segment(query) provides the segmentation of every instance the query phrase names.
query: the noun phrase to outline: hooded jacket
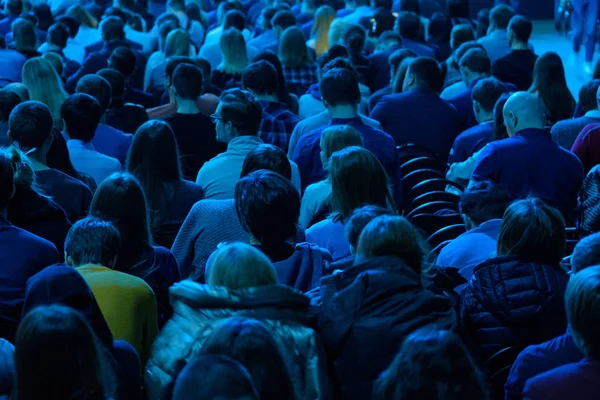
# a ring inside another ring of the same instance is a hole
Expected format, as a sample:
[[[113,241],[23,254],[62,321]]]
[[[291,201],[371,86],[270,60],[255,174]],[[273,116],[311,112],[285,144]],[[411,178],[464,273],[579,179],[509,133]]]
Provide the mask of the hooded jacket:
[[[455,329],[457,325],[457,317],[448,298],[434,294],[423,287],[421,276],[401,259],[393,256],[384,256],[371,259],[339,273],[323,278],[321,288],[323,299],[323,308],[320,320],[320,331],[329,357],[334,363],[339,399],[365,399],[370,398],[373,383],[392,361],[405,337],[416,330],[428,325],[434,325],[442,329]]]
[[[174,311],[173,317],[165,326],[153,345],[151,357],[146,367],[145,382],[149,400],[170,399],[173,384],[177,375],[187,362],[199,354],[206,339],[221,321],[231,317],[246,317],[261,320],[270,332],[282,351],[282,355],[288,366],[298,400],[309,399],[329,399],[327,374],[320,341],[316,332],[308,326],[308,298],[288,287],[281,285],[275,285],[236,290],[200,284],[189,280],[175,284],[170,290],[171,301]]]
[[[564,305],[564,294],[569,275],[558,267],[522,260],[515,256],[502,256],[485,261],[476,267],[467,287],[461,293],[461,315],[463,327],[482,357],[486,359],[506,347],[522,347],[547,341],[564,333],[567,327]]]

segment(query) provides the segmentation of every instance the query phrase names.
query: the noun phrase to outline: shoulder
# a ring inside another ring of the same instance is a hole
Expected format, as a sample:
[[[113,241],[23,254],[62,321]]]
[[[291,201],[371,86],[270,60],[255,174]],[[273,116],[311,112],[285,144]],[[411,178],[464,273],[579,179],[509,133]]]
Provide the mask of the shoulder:
[[[305,148],[313,148],[317,143],[318,145],[324,127],[312,130],[306,133],[299,139],[296,149]]]
[[[10,228],[13,234],[13,239],[15,244],[19,242],[27,245],[27,251],[35,251],[35,252],[49,258],[54,258],[54,262],[58,261],[58,251],[54,244],[47,240],[23,229],[11,225]]]

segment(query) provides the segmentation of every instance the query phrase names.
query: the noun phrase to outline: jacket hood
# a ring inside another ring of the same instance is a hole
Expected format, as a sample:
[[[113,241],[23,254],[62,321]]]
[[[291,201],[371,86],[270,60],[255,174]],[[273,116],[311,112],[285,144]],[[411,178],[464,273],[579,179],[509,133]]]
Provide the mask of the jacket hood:
[[[27,283],[25,299],[23,310],[23,316],[27,314],[30,310],[38,306],[54,304],[58,303],[72,308],[83,314],[100,340],[107,348],[112,349],[113,337],[93,294],[90,288],[82,276],[73,268],[62,265],[55,265],[46,268],[29,279]]]
[[[522,324],[529,326],[534,325],[536,320],[541,321],[560,318],[564,318],[564,295],[568,277],[567,273],[556,267],[523,260],[513,256],[504,256],[491,259],[475,267],[473,276],[469,283],[475,299],[493,316],[507,326],[517,328]]]
[[[286,286],[280,285],[273,285],[235,290],[230,290],[226,288],[197,283],[190,280],[175,283],[169,290],[171,301],[175,313],[185,315],[191,311],[194,312],[199,310],[214,313],[215,318],[221,319],[230,316],[245,316],[250,318],[286,320],[308,325],[309,316],[308,312],[310,300],[302,294]]]

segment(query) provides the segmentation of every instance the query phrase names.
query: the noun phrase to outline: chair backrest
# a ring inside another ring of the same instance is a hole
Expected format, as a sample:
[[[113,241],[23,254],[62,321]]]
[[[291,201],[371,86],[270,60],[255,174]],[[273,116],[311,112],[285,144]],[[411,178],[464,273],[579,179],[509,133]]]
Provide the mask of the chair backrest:
[[[435,191],[423,194],[416,198],[412,201],[408,210],[409,212],[418,207],[424,204],[432,202],[438,202],[442,201],[455,203],[459,204],[460,197],[456,194],[443,191]]]
[[[466,232],[466,228],[464,224],[457,224],[445,227],[432,234],[427,240],[427,242],[431,247],[435,248],[439,245],[444,242],[453,240],[462,234]]]
[[[499,351],[486,360],[484,367],[489,377],[488,381],[490,388],[491,396],[492,400],[503,399],[505,394],[504,387],[512,366],[514,362],[522,350],[522,347],[509,347]]]
[[[425,169],[431,169],[436,170],[443,173],[445,170],[445,166],[435,158],[425,156],[412,159],[403,164],[400,168],[401,172],[401,176],[405,176],[415,171]]]
[[[408,193],[407,201],[411,202],[418,197],[422,195],[430,192],[439,191],[445,191],[447,186],[450,186],[457,189],[461,192],[464,192],[465,189],[457,183],[445,179],[435,178],[427,180],[421,182],[412,188]]]
[[[463,223],[462,217],[458,214],[441,215],[427,214],[420,214],[414,216],[410,218],[411,223],[423,232],[425,237],[429,237],[441,229],[448,226],[457,225]]]
[[[397,150],[399,157],[400,165],[402,165],[408,161],[412,159],[424,156],[435,158],[438,156],[430,150],[424,146],[417,144],[409,143],[397,146]]]
[[[436,201],[434,202],[426,203],[414,209],[408,214],[406,218],[410,220],[415,216],[421,214],[434,214],[442,210],[449,210],[454,212],[458,214],[458,205],[459,204],[445,201]]]
[[[408,194],[415,186],[424,181],[432,179],[444,179],[443,175],[440,171],[432,169],[420,169],[412,172],[402,177],[402,183],[404,192]]]
[[[428,259],[434,259],[438,256],[442,249],[452,242],[452,240],[447,240],[439,244],[428,253]]]

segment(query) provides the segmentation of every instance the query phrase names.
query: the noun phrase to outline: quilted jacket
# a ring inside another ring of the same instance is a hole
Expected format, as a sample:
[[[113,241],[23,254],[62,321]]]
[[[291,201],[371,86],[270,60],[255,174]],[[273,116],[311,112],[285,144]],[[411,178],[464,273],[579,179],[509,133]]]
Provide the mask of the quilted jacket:
[[[237,290],[200,284],[187,279],[172,286],[170,290],[171,303],[175,314],[166,324],[153,346],[151,356],[146,368],[145,382],[149,400],[170,399],[174,379],[181,369],[200,352],[204,342],[220,321],[230,317],[239,316],[261,320],[272,333],[281,350],[290,372],[298,400],[329,399],[329,387],[324,356],[318,334],[308,326],[308,298],[286,286],[276,285]]]
[[[567,326],[564,304],[564,294],[568,278],[568,274],[558,266],[543,265],[528,261],[521,260],[514,256],[504,256],[488,260],[476,267],[468,285],[461,293],[461,316],[463,327],[471,340],[479,356],[486,359],[506,347],[522,347],[547,341],[564,333]]]

